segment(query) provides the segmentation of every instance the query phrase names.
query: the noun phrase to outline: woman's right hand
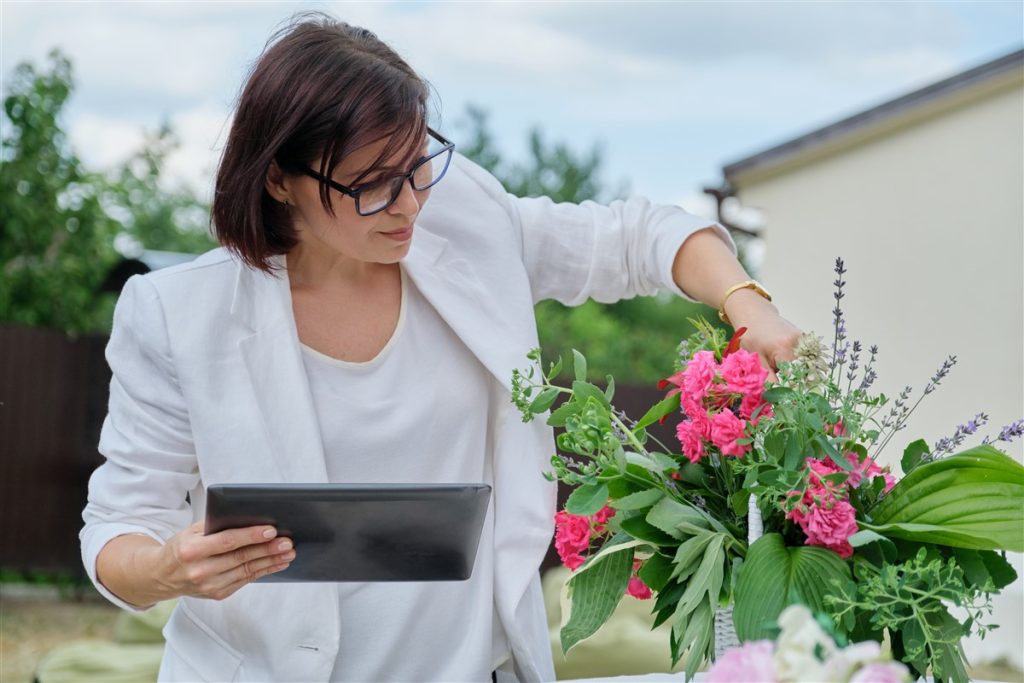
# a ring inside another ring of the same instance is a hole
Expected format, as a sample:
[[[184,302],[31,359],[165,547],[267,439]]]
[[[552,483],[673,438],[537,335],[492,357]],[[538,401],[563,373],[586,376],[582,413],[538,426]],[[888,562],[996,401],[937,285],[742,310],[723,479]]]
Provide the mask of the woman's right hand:
[[[187,596],[223,600],[247,584],[267,575],[287,568],[295,556],[291,540],[277,537],[274,527],[258,526],[227,530],[204,536],[204,523],[200,521],[171,537],[165,544],[154,549],[154,577],[164,591],[176,596]]]

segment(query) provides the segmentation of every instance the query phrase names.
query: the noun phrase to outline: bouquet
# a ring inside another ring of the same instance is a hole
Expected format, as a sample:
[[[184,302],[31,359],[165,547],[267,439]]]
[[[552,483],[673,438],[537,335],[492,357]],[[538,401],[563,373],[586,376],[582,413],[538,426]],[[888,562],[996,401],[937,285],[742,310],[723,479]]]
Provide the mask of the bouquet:
[[[814,333],[801,336],[792,363],[781,363],[774,383],[755,355],[740,348],[741,328],[732,337],[702,321],[694,321],[699,331],[680,345],[674,373],[660,384],[667,396],[636,420],[614,408],[614,379],[609,376],[605,390],[587,381],[586,357],[574,350],[571,386],[557,385],[562,359],[543,371],[540,348],[529,353],[530,367],[513,372],[513,400],[527,421],[543,413],[550,425],[562,428],[548,476],[575,488],[556,518],[556,549],[573,574],[566,586],[569,615],[560,632],[563,653],[598,630],[625,594],[653,601],[654,626],[670,621],[673,665],[684,657],[687,680],[734,637],[746,642],[768,638],[785,607],[798,603],[832,620],[840,637],[853,641],[890,642],[894,656],[920,677],[930,670],[936,680],[967,680],[961,637],[994,629],[983,620],[991,613],[991,596],[1017,578],[1004,551],[1024,552],[1024,467],[995,447],[1024,434],[1023,419],[968,449],[964,442],[986,424],[988,416],[980,413],[931,446],[919,439],[904,446],[901,479],[877,463],[878,456],[903,429],[920,401],[935,390],[957,361],[950,355],[911,405],[912,389],[907,386],[895,400],[872,392],[878,348],[848,341],[842,309],[845,267],[838,259],[831,349]],[[650,425],[669,419],[676,423],[677,442],[669,446],[648,435]],[[962,622],[949,611],[951,603],[968,614]]]

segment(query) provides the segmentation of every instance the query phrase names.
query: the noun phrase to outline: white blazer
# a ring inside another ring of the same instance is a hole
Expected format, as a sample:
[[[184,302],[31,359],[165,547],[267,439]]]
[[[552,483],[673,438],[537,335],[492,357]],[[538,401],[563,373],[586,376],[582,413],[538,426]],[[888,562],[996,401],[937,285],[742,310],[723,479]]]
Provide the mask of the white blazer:
[[[96,581],[95,558],[109,540],[124,533],[144,533],[161,542],[204,516],[206,486],[220,482],[327,482],[319,428],[303,366],[286,276],[269,276],[248,267],[221,248],[190,263],[130,279],[117,305],[107,356],[112,372],[109,409],[98,448],[108,460],[92,474],[81,539],[84,564],[97,589],[118,606],[133,610]],[[511,197],[489,173],[458,155],[422,211],[404,265],[418,288],[493,376],[491,426],[494,467],[495,605],[509,641],[518,680],[555,680],[538,569],[552,537],[557,485],[542,478],[554,449],[551,430],[542,419],[526,424],[510,401],[510,375],[538,343],[533,303],[550,297],[572,306],[593,298],[606,303],[667,288],[683,296],[672,280],[671,265],[682,242],[695,231],[711,225],[735,253],[735,246],[722,226],[670,206],[654,206],[639,197],[603,206],[590,202],[577,205]],[[167,643],[160,680],[190,681],[273,680],[327,681],[334,665],[341,618],[335,584],[250,584],[223,601],[182,598],[165,629]],[[431,660],[410,642],[408,656]]]

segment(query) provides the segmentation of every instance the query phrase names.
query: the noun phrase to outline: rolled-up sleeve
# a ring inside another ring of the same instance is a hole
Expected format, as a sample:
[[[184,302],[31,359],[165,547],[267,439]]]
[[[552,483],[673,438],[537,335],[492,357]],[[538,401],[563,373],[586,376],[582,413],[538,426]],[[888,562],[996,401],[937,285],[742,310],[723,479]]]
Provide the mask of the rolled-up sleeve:
[[[460,165],[495,199],[503,204],[519,234],[522,256],[529,277],[534,302],[551,298],[567,305],[578,305],[589,299],[607,303],[640,295],[652,295],[663,289],[691,300],[674,282],[672,268],[676,255],[686,239],[699,230],[711,228],[735,255],[736,246],[727,230],[719,223],[690,213],[674,205],[657,205],[642,197],[614,201],[606,205],[587,200],[579,204],[555,202],[548,198],[520,198],[506,193],[494,177],[471,162],[460,159]]]
[[[145,277],[135,276],[126,283],[115,310],[111,337],[105,353],[112,372],[108,413],[102,429],[98,451],[107,459],[91,476],[80,538],[84,567],[95,586],[105,597],[126,610],[141,611],[112,594],[97,580],[96,559],[103,547],[114,537],[133,533],[144,534],[161,543],[190,524],[192,518],[186,495],[199,481],[187,407],[175,375],[161,303],[156,289]]]

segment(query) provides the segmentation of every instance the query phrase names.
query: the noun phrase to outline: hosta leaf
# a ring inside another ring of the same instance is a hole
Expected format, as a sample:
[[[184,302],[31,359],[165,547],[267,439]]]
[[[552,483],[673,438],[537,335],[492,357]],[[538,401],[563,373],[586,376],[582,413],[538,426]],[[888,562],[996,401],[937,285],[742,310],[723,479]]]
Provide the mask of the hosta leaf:
[[[850,571],[845,561],[832,551],[814,546],[786,547],[780,534],[771,533],[763,536],[750,546],[744,563],[739,572],[735,589],[735,606],[733,616],[737,634],[742,641],[771,637],[777,617],[788,604],[804,603],[814,611],[829,612],[824,603],[824,596],[834,593],[832,580],[850,581]]]
[[[560,630],[561,650],[567,654],[576,644],[594,634],[609,618],[625,593],[632,571],[634,551],[628,547],[621,551],[611,553],[596,562],[586,571],[581,570],[568,581],[565,589],[568,593],[569,616]]]
[[[966,549],[1024,551],[1024,466],[990,446],[984,445],[945,458],[917,466],[886,495],[881,502],[870,511],[872,522],[861,526],[891,537],[927,543],[937,543]]]

